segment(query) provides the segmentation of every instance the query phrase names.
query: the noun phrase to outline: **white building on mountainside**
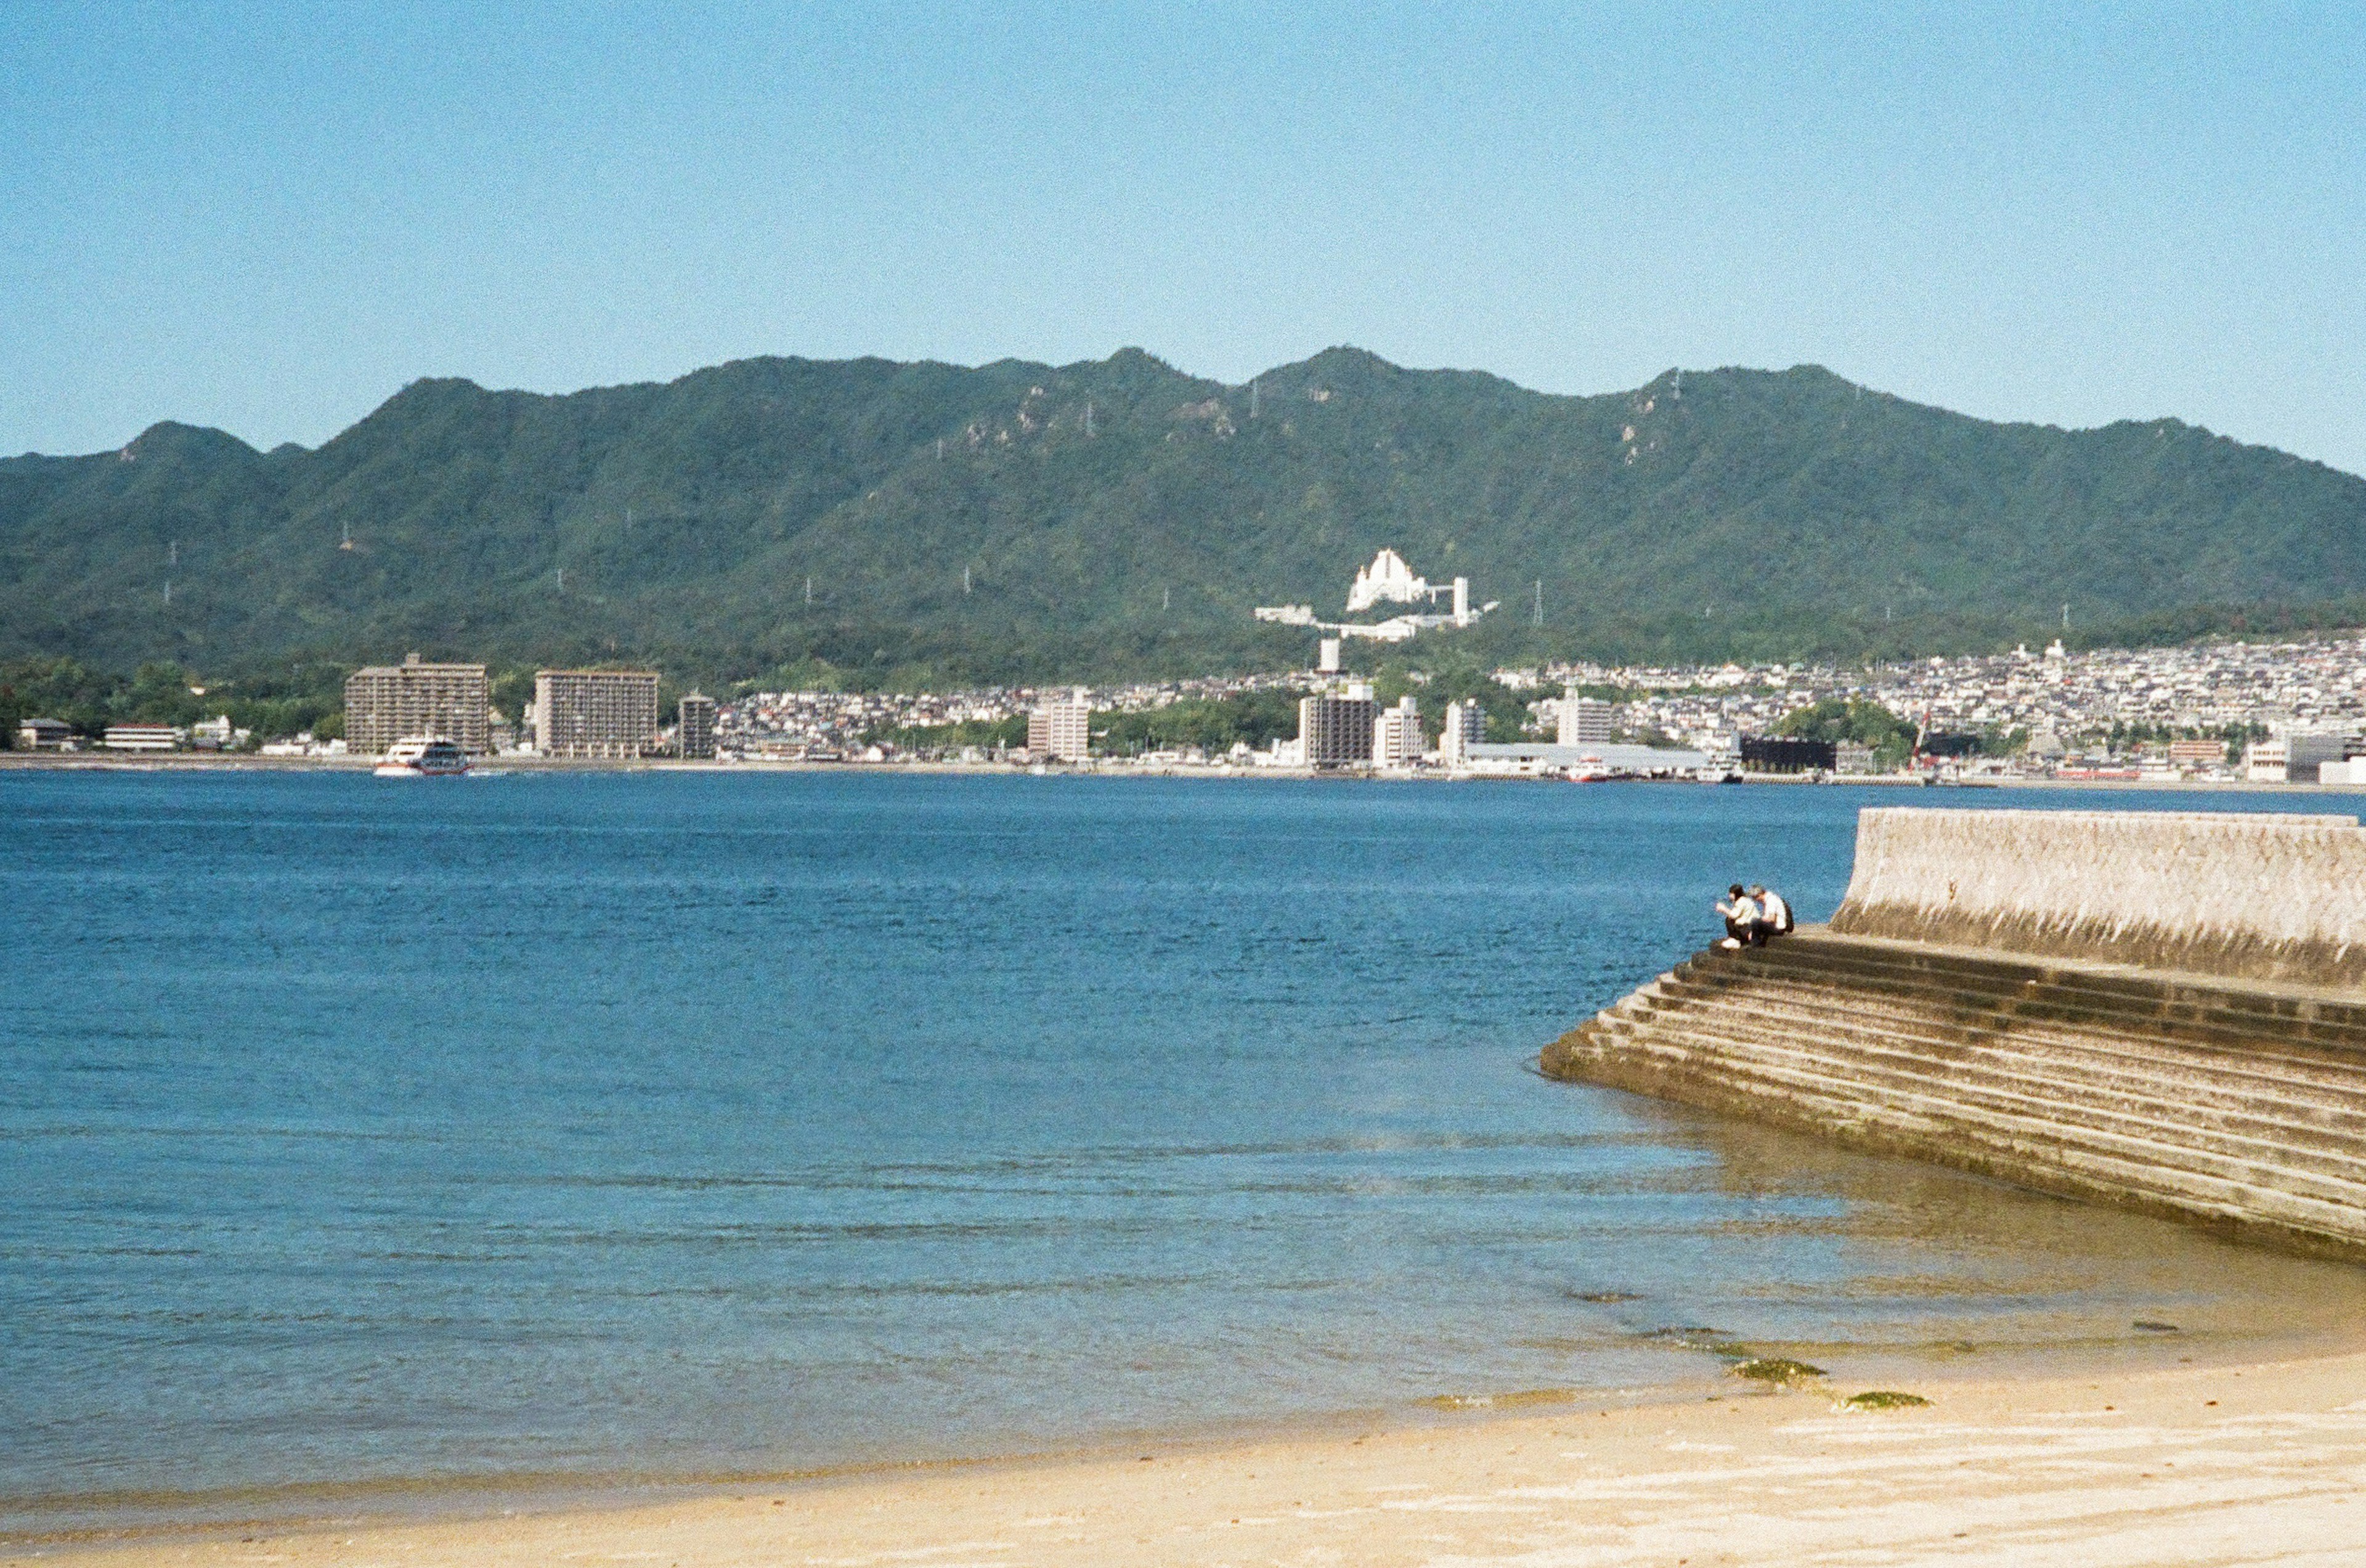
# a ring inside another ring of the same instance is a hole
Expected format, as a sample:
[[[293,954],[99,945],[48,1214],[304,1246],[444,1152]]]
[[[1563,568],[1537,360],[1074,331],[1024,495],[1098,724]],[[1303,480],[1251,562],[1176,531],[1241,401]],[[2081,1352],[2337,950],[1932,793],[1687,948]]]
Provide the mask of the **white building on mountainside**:
[[[1310,626],[1345,637],[1361,637],[1388,642],[1405,641],[1424,630],[1447,626],[1464,627],[1497,606],[1493,601],[1474,609],[1470,601],[1469,579],[1458,576],[1449,584],[1432,584],[1417,574],[1394,549],[1383,547],[1369,565],[1358,570],[1346,602],[1346,612],[1353,615],[1385,602],[1424,607],[1374,623],[1325,623],[1316,619],[1311,605],[1258,606],[1254,613],[1258,620]],[[1448,599],[1451,609],[1440,614],[1434,608],[1440,598]]]

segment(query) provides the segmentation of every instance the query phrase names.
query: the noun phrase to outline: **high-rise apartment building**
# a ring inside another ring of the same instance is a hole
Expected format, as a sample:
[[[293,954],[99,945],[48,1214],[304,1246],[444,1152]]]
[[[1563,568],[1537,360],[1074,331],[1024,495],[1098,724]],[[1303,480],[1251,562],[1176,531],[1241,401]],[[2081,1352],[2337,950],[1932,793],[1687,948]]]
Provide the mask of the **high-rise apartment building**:
[[[425,663],[413,652],[400,666],[368,667],[356,671],[345,682],[345,738],[349,752],[364,755],[383,755],[400,738],[422,736],[445,738],[471,755],[488,751],[489,682],[484,664]]]
[[[717,706],[714,700],[693,691],[681,698],[678,712],[678,749],[683,759],[713,759],[715,755],[715,725]]]
[[[1375,762],[1381,766],[1406,766],[1419,761],[1427,749],[1415,698],[1408,693],[1395,706],[1380,710],[1377,715],[1373,753]]]
[[[1460,764],[1469,759],[1471,748],[1485,741],[1485,711],[1478,702],[1468,699],[1448,704],[1445,711],[1439,746],[1440,758],[1449,765]]]
[[[1091,709],[1088,691],[1078,687],[1069,699],[1049,698],[1040,703],[1029,715],[1027,750],[1032,759],[1067,761],[1085,761],[1089,755],[1089,723]]]
[[[1372,761],[1379,709],[1368,684],[1351,682],[1346,695],[1310,695],[1300,700],[1300,736],[1305,765],[1320,769]]]
[[[1613,705],[1604,700],[1572,695],[1560,701],[1558,716],[1558,742],[1562,745],[1586,745],[1609,743],[1612,739]]]
[[[535,684],[536,750],[544,756],[592,758],[634,758],[652,749],[657,739],[659,675],[652,671],[537,671]]]

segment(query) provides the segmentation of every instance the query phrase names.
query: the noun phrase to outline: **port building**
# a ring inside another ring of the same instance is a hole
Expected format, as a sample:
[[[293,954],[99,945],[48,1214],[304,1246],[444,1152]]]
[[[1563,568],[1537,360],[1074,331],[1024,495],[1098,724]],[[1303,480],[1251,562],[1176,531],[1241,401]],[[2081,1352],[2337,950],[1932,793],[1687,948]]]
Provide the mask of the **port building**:
[[[1561,746],[1554,742],[1525,742],[1465,746],[1461,767],[1470,773],[1519,776],[1586,773],[1635,777],[1691,777],[1711,768],[1712,760],[1707,752],[1694,749],[1657,748],[1639,745]]]
[[[657,742],[659,674],[655,671],[570,670],[543,670],[535,673],[535,748],[544,757],[634,759],[651,750]]]
[[[1040,703],[1029,715],[1027,748],[1031,759],[1076,762],[1087,759],[1090,753],[1089,739],[1090,702],[1088,691],[1078,687],[1070,697],[1047,699]]]
[[[398,666],[367,667],[357,671],[345,682],[345,727],[348,751],[364,755],[383,755],[399,739],[419,735],[452,739],[466,753],[482,755],[489,748],[489,683],[484,664],[425,662],[412,652]]]
[[[695,691],[683,695],[679,704],[677,735],[679,753],[684,759],[712,759],[716,755],[715,730],[717,705],[714,700]]]

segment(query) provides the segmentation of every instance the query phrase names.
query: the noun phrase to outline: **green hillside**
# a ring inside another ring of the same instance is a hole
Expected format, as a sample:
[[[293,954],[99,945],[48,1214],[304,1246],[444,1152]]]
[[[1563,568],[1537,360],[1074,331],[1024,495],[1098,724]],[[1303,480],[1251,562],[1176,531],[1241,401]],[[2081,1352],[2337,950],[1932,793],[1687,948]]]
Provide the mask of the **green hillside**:
[[[2065,604],[2089,636],[2141,622],[2186,630],[2244,609],[2270,617],[2366,592],[2366,480],[2167,420],[2084,431],[1990,423],[1859,389],[1820,368],[1670,373],[1630,393],[1573,398],[1533,393],[1485,374],[1406,370],[1339,348],[1234,388],[1185,376],[1139,350],[1067,367],[747,359],[674,380],[550,397],[421,380],[320,448],[259,452],[220,432],[160,423],[116,454],[0,461],[0,656],[65,654],[113,669],[160,659],[210,670],[421,651],[513,660],[644,658],[722,678],[817,657],[863,678],[1092,675],[1305,663],[1308,634],[1255,625],[1252,605],[1301,601],[1335,615],[1355,568],[1389,545],[1434,580],[1462,573],[1505,609],[1461,639],[1481,658],[1565,653],[1680,659],[1941,650],[2045,634]],[[1540,581],[1546,626],[1529,624]]]

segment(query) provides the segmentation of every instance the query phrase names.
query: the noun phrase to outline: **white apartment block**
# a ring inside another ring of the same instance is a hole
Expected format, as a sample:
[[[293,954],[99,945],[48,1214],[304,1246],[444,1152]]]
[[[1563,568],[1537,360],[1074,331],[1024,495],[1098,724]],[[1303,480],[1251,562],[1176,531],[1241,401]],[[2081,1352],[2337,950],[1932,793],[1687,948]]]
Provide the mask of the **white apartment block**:
[[[1563,745],[1583,745],[1609,743],[1613,734],[1613,705],[1604,700],[1572,695],[1560,700],[1558,715],[1558,743]]]
[[[1478,702],[1466,700],[1448,704],[1445,711],[1439,750],[1440,759],[1449,766],[1461,764],[1469,760],[1473,747],[1485,743],[1486,728],[1484,709]]]
[[[1427,750],[1415,697],[1406,694],[1394,707],[1380,710],[1376,720],[1373,743],[1373,761],[1380,766],[1408,766],[1419,761]]]
[[[537,751],[544,756],[586,758],[637,758],[655,746],[658,729],[658,673],[653,671],[537,671],[535,716]]]
[[[1079,687],[1069,699],[1049,699],[1039,704],[1029,715],[1027,750],[1031,759],[1078,762],[1090,757],[1089,725],[1091,707],[1088,691]]]

